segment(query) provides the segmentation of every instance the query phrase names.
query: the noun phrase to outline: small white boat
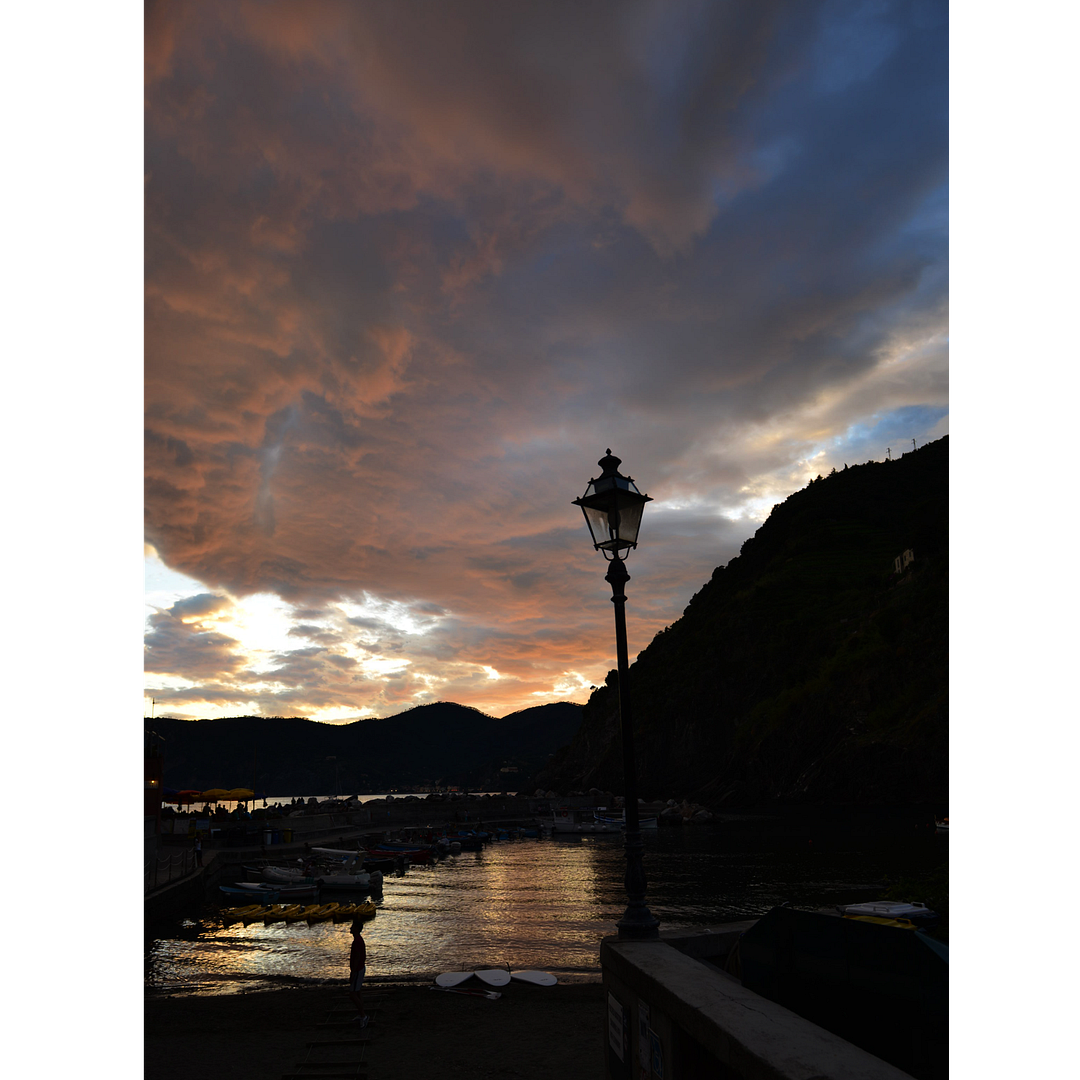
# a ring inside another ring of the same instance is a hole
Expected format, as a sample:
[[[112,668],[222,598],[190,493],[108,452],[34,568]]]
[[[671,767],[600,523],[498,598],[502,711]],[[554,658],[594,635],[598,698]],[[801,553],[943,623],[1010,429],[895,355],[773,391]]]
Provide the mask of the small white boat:
[[[612,815],[605,812],[596,811],[594,816],[597,821],[615,825],[622,829],[625,821],[625,812],[617,816]],[[639,817],[639,829],[658,829],[658,817],[654,815],[644,817]]]
[[[598,834],[620,835],[622,831],[621,820],[611,823],[597,820],[595,813],[592,809],[583,811],[564,807],[553,810],[552,819],[548,827],[555,833],[567,833],[587,835]]]
[[[341,867],[332,871],[323,872],[315,871],[315,878],[322,887],[334,889],[371,889],[377,891],[382,888],[383,876],[380,871],[367,872],[362,869],[366,852],[317,847],[311,849],[313,854],[338,861]]]
[[[439,974],[435,980],[436,984],[440,987],[453,987],[459,985],[472,977],[474,973],[473,971],[453,971]]]
[[[304,874],[303,869],[275,866],[266,866],[261,869],[260,875],[263,881],[278,884],[292,884],[296,885],[307,884],[317,884],[314,878]]]
[[[842,915],[852,917],[872,917],[888,919],[905,919],[913,922],[937,920],[938,914],[924,904],[916,902],[910,903],[902,902],[875,901],[837,907],[837,911]]]
[[[498,968],[494,969],[484,969],[475,971],[475,975],[490,986],[497,987],[507,985],[510,981],[510,972],[504,968]]]
[[[256,895],[266,894],[297,899],[308,897],[313,898],[317,896],[318,889],[316,885],[299,883],[237,882],[234,889],[249,891]]]
[[[535,985],[546,986],[556,985],[558,981],[555,976],[547,972],[533,969],[528,970],[514,971],[510,972],[511,978],[517,980],[530,983]]]
[[[335,873],[321,874],[316,879],[321,886],[328,888],[371,888],[373,875],[366,872],[361,872],[356,874],[344,873]],[[381,873],[379,876],[381,885]]]

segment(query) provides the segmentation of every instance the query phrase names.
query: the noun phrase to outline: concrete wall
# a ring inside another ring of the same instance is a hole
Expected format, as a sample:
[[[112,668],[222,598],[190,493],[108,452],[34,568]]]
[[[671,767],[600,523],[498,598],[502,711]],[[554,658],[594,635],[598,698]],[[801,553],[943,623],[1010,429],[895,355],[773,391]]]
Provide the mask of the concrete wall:
[[[619,942],[617,938],[605,938],[601,948],[601,967],[609,1004],[605,1078],[609,1080],[911,1080],[909,1075],[747,989],[721,968],[746,924],[723,928],[715,934],[664,934],[659,942]]]

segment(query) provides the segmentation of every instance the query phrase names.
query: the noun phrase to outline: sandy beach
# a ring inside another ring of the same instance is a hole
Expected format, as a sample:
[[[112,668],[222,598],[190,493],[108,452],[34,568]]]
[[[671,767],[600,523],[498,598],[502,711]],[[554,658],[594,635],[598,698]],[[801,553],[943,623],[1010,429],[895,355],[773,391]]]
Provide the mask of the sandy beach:
[[[308,1043],[355,1040],[370,1033],[370,1041],[314,1049],[310,1060],[335,1053],[342,1061],[363,1057],[371,1080],[411,1080],[434,1075],[475,1078],[495,1077],[519,1080],[595,1080],[603,1072],[604,992],[600,983],[583,983],[543,988],[515,982],[503,988],[498,1000],[434,990],[427,985],[374,987],[369,991],[372,1017],[366,1032],[347,1024],[349,1007],[344,980],[340,986],[293,988],[245,994],[204,997],[147,997],[145,1004],[145,1080],[188,1080],[218,1075],[234,1080],[271,1080],[294,1071],[309,1053]]]

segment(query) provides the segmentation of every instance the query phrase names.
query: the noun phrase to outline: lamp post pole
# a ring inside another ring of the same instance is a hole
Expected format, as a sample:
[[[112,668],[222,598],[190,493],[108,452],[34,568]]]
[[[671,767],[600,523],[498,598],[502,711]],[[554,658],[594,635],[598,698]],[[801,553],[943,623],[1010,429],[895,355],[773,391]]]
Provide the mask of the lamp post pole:
[[[615,616],[618,675],[620,724],[623,755],[624,785],[624,846],[626,857],[625,888],[629,904],[617,926],[619,938],[623,940],[645,940],[658,938],[659,923],[649,910],[645,902],[647,884],[643,860],[644,845],[640,833],[632,710],[629,688],[629,671],[625,611],[625,584],[630,578],[622,559],[617,556],[611,560],[605,579],[611,584]]]

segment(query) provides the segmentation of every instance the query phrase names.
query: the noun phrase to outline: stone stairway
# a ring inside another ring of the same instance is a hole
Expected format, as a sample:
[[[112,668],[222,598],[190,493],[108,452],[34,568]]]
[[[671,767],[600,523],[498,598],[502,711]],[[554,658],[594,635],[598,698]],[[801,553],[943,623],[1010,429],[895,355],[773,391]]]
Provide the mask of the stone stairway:
[[[282,1074],[281,1080],[367,1080],[366,1050],[372,1039],[372,1028],[375,1026],[380,1004],[385,1000],[386,994],[374,993],[364,995],[365,1012],[369,1019],[368,1025],[362,1028],[355,1022],[356,1010],[350,1006],[331,1009],[324,1021],[316,1025],[325,1033],[316,1041],[306,1042],[304,1058],[295,1064],[293,1070]]]

